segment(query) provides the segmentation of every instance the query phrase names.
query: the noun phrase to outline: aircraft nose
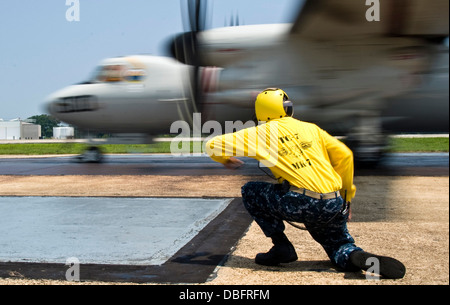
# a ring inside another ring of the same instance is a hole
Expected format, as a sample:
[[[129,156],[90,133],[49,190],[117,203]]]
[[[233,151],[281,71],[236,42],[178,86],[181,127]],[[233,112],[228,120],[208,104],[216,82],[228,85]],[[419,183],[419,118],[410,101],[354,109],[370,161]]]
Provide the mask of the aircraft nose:
[[[51,95],[44,100],[43,107],[44,111],[49,114],[53,116],[56,114],[54,110],[55,108],[55,106],[59,99],[55,97],[53,96],[55,95]]]
[[[56,117],[63,115],[65,116],[72,113],[85,112],[90,111],[94,111],[99,109],[97,96],[85,94],[73,94],[74,92],[69,94],[65,93],[58,92],[49,96],[44,103],[44,107],[45,107],[48,113]]]
[[[53,116],[57,118],[61,115],[60,114],[64,112],[64,109],[66,105],[65,99],[67,99],[67,96],[62,94],[57,93],[53,93],[53,94],[46,98],[44,102],[44,107],[47,112],[48,113]]]

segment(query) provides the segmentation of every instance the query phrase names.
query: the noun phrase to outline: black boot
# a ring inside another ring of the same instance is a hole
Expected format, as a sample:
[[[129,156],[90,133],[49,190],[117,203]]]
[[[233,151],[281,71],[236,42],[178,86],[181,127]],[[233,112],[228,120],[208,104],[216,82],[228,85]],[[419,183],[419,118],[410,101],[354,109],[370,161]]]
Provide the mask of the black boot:
[[[271,236],[274,246],[266,253],[260,253],[256,255],[255,260],[257,264],[268,266],[275,266],[281,263],[289,263],[297,260],[297,255],[293,246],[284,233],[278,233],[272,236]]]
[[[379,263],[379,272],[381,276],[387,279],[398,279],[403,278],[406,272],[406,267],[399,261],[393,258],[384,256],[375,255],[367,252],[361,251],[356,251],[350,254],[350,261],[354,266],[363,270],[369,269],[372,265],[366,265],[367,260],[370,258],[374,258],[378,259]]]

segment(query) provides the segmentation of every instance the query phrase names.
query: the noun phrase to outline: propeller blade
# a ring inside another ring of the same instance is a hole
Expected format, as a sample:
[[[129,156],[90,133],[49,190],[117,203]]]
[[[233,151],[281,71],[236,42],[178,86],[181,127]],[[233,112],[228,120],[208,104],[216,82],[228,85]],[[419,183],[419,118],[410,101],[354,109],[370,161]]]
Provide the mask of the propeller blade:
[[[181,0],[181,4],[183,23],[184,28],[186,32],[198,33],[206,29],[206,21],[208,13],[207,10],[207,1],[195,0]]]
[[[173,55],[180,61],[193,66],[192,76],[191,77],[191,88],[194,105],[197,111],[201,111],[202,101],[202,93],[200,84],[201,70],[200,72],[201,59],[199,58],[198,47],[198,34],[206,29],[207,15],[208,17],[207,6],[207,1],[197,0],[181,0],[181,5],[183,25],[185,32],[175,38],[171,48]]]

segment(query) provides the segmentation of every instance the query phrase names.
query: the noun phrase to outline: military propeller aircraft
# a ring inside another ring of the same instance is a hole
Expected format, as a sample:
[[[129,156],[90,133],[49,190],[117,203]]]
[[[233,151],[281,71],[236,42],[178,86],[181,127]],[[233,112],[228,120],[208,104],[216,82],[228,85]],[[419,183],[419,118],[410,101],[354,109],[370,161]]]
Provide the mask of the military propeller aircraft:
[[[444,43],[449,33],[448,0],[382,0],[378,1],[350,0],[306,0],[293,24],[253,25],[206,29],[207,1],[187,0],[183,16],[190,29],[173,37],[168,47],[173,58],[146,56],[132,56],[107,59],[101,63],[89,81],[63,89],[51,95],[48,100],[48,112],[61,120],[81,128],[128,135],[143,135],[150,142],[153,135],[168,133],[173,122],[179,120],[193,124],[193,113],[201,113],[201,121],[248,121],[254,118],[254,99],[259,92],[268,87],[279,87],[286,91],[293,102],[297,118],[315,123],[335,135],[345,135],[358,160],[377,163],[382,154],[388,132],[420,132],[435,131],[448,132],[448,76],[449,58],[448,47]]]

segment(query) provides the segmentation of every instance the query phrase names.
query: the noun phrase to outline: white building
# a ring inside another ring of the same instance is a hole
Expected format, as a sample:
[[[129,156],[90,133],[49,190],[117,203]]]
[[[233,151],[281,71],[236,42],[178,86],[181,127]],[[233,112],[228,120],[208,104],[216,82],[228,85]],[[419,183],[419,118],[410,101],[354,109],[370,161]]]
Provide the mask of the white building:
[[[28,140],[26,139],[35,140],[41,138],[41,126],[39,125],[29,123],[17,120],[11,121],[0,121],[0,140]]]
[[[54,127],[53,130],[53,138],[56,139],[73,139],[74,137],[74,128],[72,127]]]

